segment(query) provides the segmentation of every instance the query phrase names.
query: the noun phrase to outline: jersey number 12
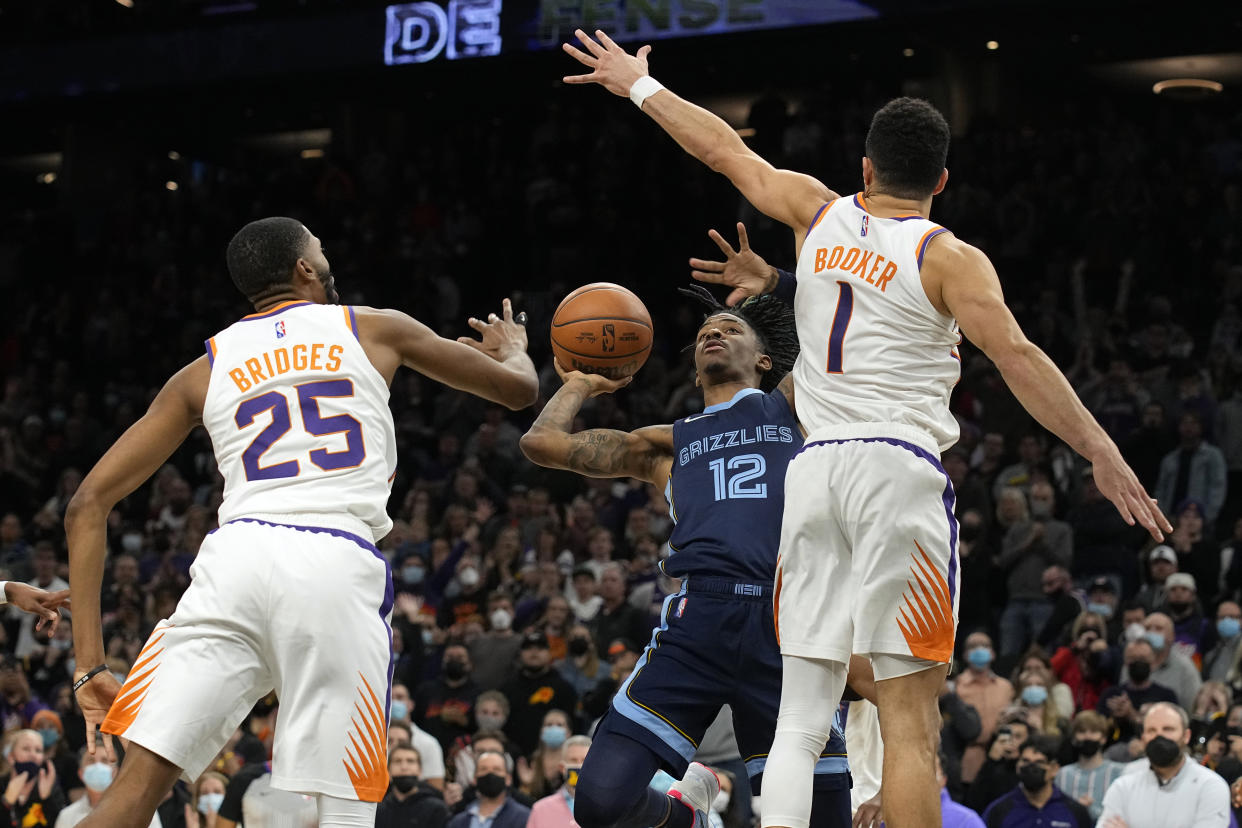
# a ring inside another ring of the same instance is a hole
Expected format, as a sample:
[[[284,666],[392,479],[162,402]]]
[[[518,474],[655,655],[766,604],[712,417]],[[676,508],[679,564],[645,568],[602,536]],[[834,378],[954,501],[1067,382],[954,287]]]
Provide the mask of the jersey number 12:
[[[767,497],[767,483],[746,485],[751,481],[764,475],[766,471],[766,460],[761,454],[745,454],[734,456],[726,461],[723,457],[712,461],[708,464],[713,476],[715,501],[729,499],[758,499]],[[738,472],[729,477],[726,473],[726,469]]]

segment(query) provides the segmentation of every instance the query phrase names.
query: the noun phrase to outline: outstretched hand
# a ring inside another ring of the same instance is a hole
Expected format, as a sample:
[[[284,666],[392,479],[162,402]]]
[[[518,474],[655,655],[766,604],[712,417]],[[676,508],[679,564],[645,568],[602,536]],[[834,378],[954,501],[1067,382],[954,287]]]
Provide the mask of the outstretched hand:
[[[731,307],[752,296],[757,296],[770,291],[776,282],[777,276],[773,268],[749,247],[748,237],[744,224],[738,221],[737,228],[739,241],[737,251],[713,228],[707,234],[727,258],[723,262],[692,258],[688,261],[692,269],[692,277],[699,281],[715,284],[721,284],[734,288],[725,301]]]
[[[591,390],[589,397],[593,397],[608,393],[612,393],[629,385],[633,378],[632,376],[621,379],[610,379],[599,374],[591,374],[583,372],[566,370],[558,361],[554,360],[554,366],[557,373],[565,384],[575,379],[580,379],[584,381],[590,386]]]
[[[502,301],[502,315],[489,314],[486,321],[471,317],[466,323],[481,334],[481,340],[476,340],[469,337],[459,337],[457,341],[470,346],[498,361],[503,361],[515,353],[524,353],[527,348],[527,335],[524,323],[526,314],[520,314],[515,322],[511,300],[507,298]]]
[[[1127,524],[1133,526],[1137,521],[1157,541],[1163,541],[1165,533],[1172,533],[1173,527],[1158,507],[1156,499],[1149,496],[1133,471],[1126,463],[1115,447],[1106,458],[1093,462],[1094,479],[1099,492],[1113,503]]]
[[[569,84],[580,84],[597,83],[618,96],[628,97],[632,86],[641,77],[648,74],[647,56],[652,48],[648,45],[641,46],[635,55],[630,55],[620,47],[602,30],[596,30],[597,42],[580,29],[576,29],[575,35],[585,48],[585,52],[568,43],[562,45],[563,50],[582,64],[594,70],[588,74],[564,76],[563,81]]]
[[[70,608],[70,598],[69,589],[51,592],[22,583],[10,581],[5,588],[8,601],[19,609],[37,616],[36,629],[41,629],[47,624],[49,637],[55,633],[60,618],[59,607]]]

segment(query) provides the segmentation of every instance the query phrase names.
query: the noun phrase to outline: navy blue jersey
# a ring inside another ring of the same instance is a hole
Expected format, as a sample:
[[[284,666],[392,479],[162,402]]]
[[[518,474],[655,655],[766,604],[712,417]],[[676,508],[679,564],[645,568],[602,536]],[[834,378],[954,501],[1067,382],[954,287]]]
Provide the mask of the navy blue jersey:
[[[757,389],[743,389],[728,402],[706,407],[703,412],[674,422],[673,431],[675,455],[666,495],[676,524],[669,541],[672,553],[661,566],[669,576],[706,575],[765,581],[774,580],[784,501],[784,481],[788,463],[804,443],[793,412],[782,392],[764,393]]]

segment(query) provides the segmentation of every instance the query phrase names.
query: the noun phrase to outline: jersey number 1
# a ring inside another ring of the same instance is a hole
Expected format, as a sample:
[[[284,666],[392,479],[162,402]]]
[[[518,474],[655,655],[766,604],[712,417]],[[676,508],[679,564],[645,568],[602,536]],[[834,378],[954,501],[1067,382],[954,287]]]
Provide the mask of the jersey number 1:
[[[843,343],[852,315],[854,301],[852,285],[844,281],[837,281],[840,288],[839,298],[830,333],[828,347],[827,374],[843,374]]]
[[[361,422],[346,414],[322,418],[318,403],[318,397],[344,398],[354,396],[352,381],[343,379],[311,382],[295,386],[304,430],[313,436],[346,435],[346,449],[332,453],[325,449],[315,449],[309,452],[309,460],[322,470],[331,471],[359,466],[366,457]],[[265,466],[259,465],[263,455],[292,428],[288,399],[283,392],[273,390],[241,402],[235,414],[235,423],[243,430],[251,426],[258,415],[271,410],[272,422],[259,432],[242,454],[243,467],[248,481],[268,480],[295,477],[300,473],[300,462],[296,459]]]

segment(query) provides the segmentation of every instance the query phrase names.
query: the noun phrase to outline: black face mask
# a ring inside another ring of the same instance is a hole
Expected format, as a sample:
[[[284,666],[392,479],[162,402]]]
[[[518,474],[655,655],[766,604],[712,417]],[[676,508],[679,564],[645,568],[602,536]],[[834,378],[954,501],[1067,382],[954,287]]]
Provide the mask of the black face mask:
[[[577,637],[570,640],[568,647],[569,653],[575,657],[584,655],[590,650],[590,644],[587,638]]]
[[[420,777],[412,775],[405,775],[401,776],[393,776],[391,779],[393,785],[397,791],[403,794],[409,793],[418,783]]]
[[[444,672],[447,677],[452,680],[459,680],[463,678],[467,675],[467,671],[465,663],[457,660],[454,660],[444,663]]]
[[[494,773],[485,775],[476,779],[476,789],[481,796],[488,798],[494,798],[500,795],[506,789],[506,785],[504,777]]]
[[[1189,602],[1182,602],[1168,602],[1168,607],[1176,614],[1182,614],[1186,612],[1190,609],[1191,605]]]
[[[1077,754],[1085,758],[1089,758],[1098,754],[1103,749],[1103,743],[1098,740],[1092,739],[1078,740],[1073,742],[1073,747]]]
[[[1167,737],[1157,736],[1146,745],[1145,752],[1153,767],[1164,768],[1170,767],[1176,764],[1182,754],[1182,749],[1180,745]]]
[[[1018,779],[1023,788],[1032,793],[1039,791],[1047,784],[1047,770],[1044,764],[1027,764],[1017,769]]]
[[[1131,663],[1128,667],[1131,679],[1134,683],[1139,684],[1146,682],[1150,677],[1151,673],[1151,666],[1149,662],[1140,660]]]

